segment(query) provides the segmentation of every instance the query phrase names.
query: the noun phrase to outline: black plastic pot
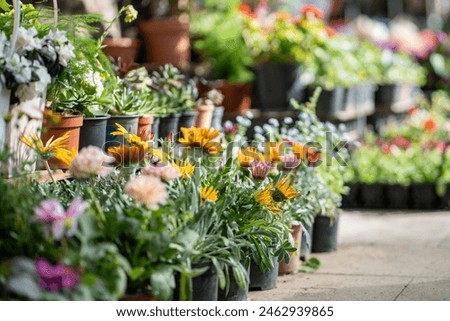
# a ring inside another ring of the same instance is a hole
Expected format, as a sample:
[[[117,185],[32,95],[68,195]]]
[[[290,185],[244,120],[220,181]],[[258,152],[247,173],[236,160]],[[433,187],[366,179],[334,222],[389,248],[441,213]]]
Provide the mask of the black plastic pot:
[[[375,92],[374,87],[372,84],[368,83],[364,83],[364,84],[357,85],[355,88],[356,94],[356,104],[358,109],[364,109],[366,112],[370,113],[374,111],[375,109]]]
[[[412,208],[417,209],[436,209],[438,206],[438,198],[435,189],[435,185],[430,183],[424,183],[420,184],[415,184],[411,185],[411,200]]]
[[[386,197],[386,204],[388,208],[393,209],[406,209],[410,208],[410,192],[408,186],[396,185],[386,185],[385,195]]]
[[[182,127],[189,128],[194,127],[197,118],[198,112],[196,111],[190,111],[188,112],[184,112],[180,115],[178,127],[178,132],[180,132],[180,130]]]
[[[348,194],[343,196],[342,203],[342,207],[345,208],[349,209],[358,208],[360,207],[360,193],[361,185],[358,183],[350,183],[348,184],[347,184],[349,188],[349,192]]]
[[[309,225],[304,224],[304,228],[307,232],[309,236],[304,232],[302,234],[301,244],[300,257],[301,260],[306,261],[309,257],[312,251],[313,237],[313,224]]]
[[[358,92],[360,91],[360,87],[350,87],[352,88],[347,88],[345,89],[344,102],[343,110],[348,111],[355,111],[358,107],[359,109],[358,102]]]
[[[380,209],[385,208],[385,201],[384,190],[385,184],[374,183],[376,184],[361,184],[361,200],[363,208]]]
[[[106,131],[106,135],[105,150],[106,150],[110,147],[119,145],[124,144],[124,136],[114,136],[110,133],[117,130],[115,124],[117,123],[123,126],[129,133],[137,135],[138,127],[139,115],[116,115],[110,117],[107,121]]]
[[[222,121],[224,113],[224,107],[216,107],[214,110],[212,119],[212,123],[211,127],[220,131],[222,130]]]
[[[390,105],[395,103],[399,101],[400,97],[400,85],[395,84],[393,85],[380,85],[377,90],[375,94],[375,97],[376,105]]]
[[[446,192],[445,193],[441,198],[441,208],[448,209],[450,208],[450,184],[447,184],[446,188]]]
[[[153,122],[151,126],[151,130],[154,135],[154,141],[158,141],[159,135],[159,130],[160,118],[156,117],[155,116]]]
[[[218,295],[218,300],[221,301],[247,301],[248,294],[249,290],[247,286],[247,288],[240,288],[238,284],[235,279],[234,275],[231,271],[230,276],[230,281],[229,290],[227,294],[226,291],[219,288]],[[247,270],[248,276],[250,272],[250,267],[249,265]]]
[[[176,133],[177,135],[179,121],[180,117],[180,114],[169,115],[171,116],[162,117],[160,118],[159,127],[159,138],[164,138],[168,137],[171,132],[175,135]]]
[[[259,267],[252,259],[250,267],[250,279],[249,290],[252,291],[269,290],[275,288],[276,286],[278,275],[278,264],[277,257],[273,257],[272,262],[273,268],[263,273]]]
[[[83,125],[80,129],[80,133],[79,148],[80,151],[84,147],[91,146],[95,146],[103,149],[105,143],[106,137],[106,133],[107,121],[110,117],[109,114],[108,116],[94,117],[84,118]]]
[[[346,89],[343,87],[337,87],[332,90],[323,90],[318,100],[316,110],[318,115],[322,115],[329,116],[334,115],[340,112],[344,109],[346,102],[345,103],[346,97]]]
[[[327,252],[334,252],[337,248],[337,238],[338,228],[339,216],[332,218],[325,216],[317,216],[315,219],[313,229],[313,237],[312,252],[316,253]]]
[[[255,66],[254,70],[255,74],[254,91],[254,106],[259,109],[267,111],[275,111],[286,110],[289,106],[289,102],[291,98],[298,100],[302,94],[303,89],[297,80],[299,79],[300,68],[298,64],[288,63],[265,63]]]
[[[192,269],[200,269],[208,266],[208,270],[199,276],[192,278],[192,301],[217,301],[218,297],[218,288],[219,290],[218,281],[218,275],[216,270],[214,266],[211,262],[192,264]],[[179,300],[180,292],[179,284],[180,282],[180,275],[176,273],[175,278],[176,286],[173,293],[173,300]]]

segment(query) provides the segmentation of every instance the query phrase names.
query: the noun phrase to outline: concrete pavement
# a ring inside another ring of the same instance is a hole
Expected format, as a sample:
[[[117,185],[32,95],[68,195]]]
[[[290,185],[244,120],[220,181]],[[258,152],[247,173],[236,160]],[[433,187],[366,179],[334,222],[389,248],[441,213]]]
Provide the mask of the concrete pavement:
[[[320,301],[335,300],[450,300],[450,212],[419,212],[353,211],[343,213],[340,223],[338,251],[332,253],[312,254],[321,261],[321,267],[317,272],[308,274],[302,273],[279,277],[277,289],[249,293],[249,300],[316,300]]]

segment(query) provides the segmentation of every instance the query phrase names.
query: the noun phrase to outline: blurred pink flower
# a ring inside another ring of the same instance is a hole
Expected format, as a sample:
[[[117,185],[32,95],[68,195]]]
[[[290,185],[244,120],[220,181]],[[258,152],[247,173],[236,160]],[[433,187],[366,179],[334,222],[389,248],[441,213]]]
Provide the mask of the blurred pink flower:
[[[80,197],[76,197],[72,202],[66,212],[58,200],[53,199],[45,200],[40,203],[39,207],[35,208],[35,220],[44,224],[45,224],[45,234],[47,238],[51,234],[54,239],[57,240],[61,239],[65,234],[70,237],[74,234],[77,228],[77,218],[84,212],[88,205],[87,203],[83,201]]]
[[[259,161],[253,161],[251,164],[250,170],[253,178],[257,180],[264,180],[267,176],[272,167],[272,163],[271,162]]]
[[[178,178],[181,176],[180,172],[174,167],[170,165],[168,165],[163,167],[151,166],[151,165],[146,167],[142,170],[142,174],[144,175],[160,177],[163,180],[167,182]]]
[[[167,203],[168,193],[166,189],[166,185],[157,177],[153,176],[144,175],[142,176],[134,177],[129,180],[125,187],[125,192],[138,203],[146,206],[150,209],[156,210],[159,206]]]
[[[36,270],[40,278],[40,286],[46,290],[56,292],[62,289],[73,289],[78,285],[80,281],[80,277],[76,270],[72,268],[59,263],[55,266],[51,264],[45,259],[38,259],[35,263]]]
[[[109,174],[113,171],[113,167],[105,167],[102,165],[106,162],[112,162],[115,160],[105,154],[100,148],[93,146],[89,146],[82,149],[77,155],[72,162],[69,170],[73,177],[80,179],[87,178],[94,175],[105,176]]]
[[[285,155],[280,157],[281,164],[283,169],[286,170],[292,170],[299,166],[301,162],[301,159],[298,158],[294,155]]]

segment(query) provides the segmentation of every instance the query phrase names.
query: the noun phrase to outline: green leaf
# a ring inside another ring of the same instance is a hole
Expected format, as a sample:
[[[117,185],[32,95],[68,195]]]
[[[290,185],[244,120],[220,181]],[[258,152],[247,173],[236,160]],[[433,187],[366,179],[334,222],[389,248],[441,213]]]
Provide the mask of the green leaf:
[[[306,262],[303,263],[301,267],[300,265],[299,272],[310,273],[316,272],[320,267],[321,263],[320,262],[317,258],[312,258]]]
[[[146,270],[142,267],[136,267],[131,270],[129,275],[131,280],[137,280],[145,271]]]
[[[7,0],[0,0],[0,9],[1,9],[6,12],[7,11],[9,11],[11,7],[11,5],[10,5],[5,1]]]

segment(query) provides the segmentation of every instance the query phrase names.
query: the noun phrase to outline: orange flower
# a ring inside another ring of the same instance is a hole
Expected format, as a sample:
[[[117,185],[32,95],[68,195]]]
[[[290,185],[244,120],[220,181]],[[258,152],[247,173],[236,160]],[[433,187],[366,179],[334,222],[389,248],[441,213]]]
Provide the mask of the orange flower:
[[[131,146],[123,145],[119,145],[121,146],[108,147],[108,153],[115,158],[117,164],[124,166],[132,164],[138,164],[144,159],[148,152],[147,148],[143,146],[137,146],[133,145]]]
[[[310,4],[303,6],[300,10],[300,12],[305,16],[312,16],[318,19],[322,20],[324,19],[324,15],[323,11],[319,9],[319,8],[312,4]]]
[[[423,126],[425,131],[427,132],[434,133],[437,129],[437,124],[435,120],[433,118],[429,117],[424,121]]]
[[[414,115],[418,112],[418,108],[415,106],[413,105],[408,108],[408,113],[410,116]]]
[[[242,3],[239,8],[239,11],[244,15],[251,18],[256,18],[256,16],[252,9],[248,4]]]
[[[291,16],[289,12],[283,11],[278,11],[280,12],[276,12],[276,18],[277,20],[288,21],[291,19]]]
[[[240,166],[245,167],[250,167],[253,161],[257,160],[258,161],[262,161],[264,160],[264,156],[260,154],[256,148],[252,147],[248,147],[239,150],[237,156]]]
[[[266,161],[275,162],[280,161],[280,150],[284,142],[278,143],[267,142],[265,146],[265,159]]]
[[[305,147],[305,146],[302,145],[297,143],[294,143],[293,146],[293,153],[296,157],[297,158],[301,160],[305,160],[307,156],[307,151]]]
[[[321,150],[317,151],[313,148],[311,147],[307,149],[308,161],[308,165],[313,165],[313,166],[321,160]]]
[[[181,131],[183,135],[179,140],[180,143],[188,147],[193,148],[201,148],[205,152],[211,155],[216,155],[224,150],[219,142],[213,140],[217,138],[220,134],[218,130],[214,129],[206,128],[186,128],[182,127]]]
[[[328,37],[332,38],[336,36],[337,33],[335,29],[327,25],[325,25],[325,32],[327,33]]]

